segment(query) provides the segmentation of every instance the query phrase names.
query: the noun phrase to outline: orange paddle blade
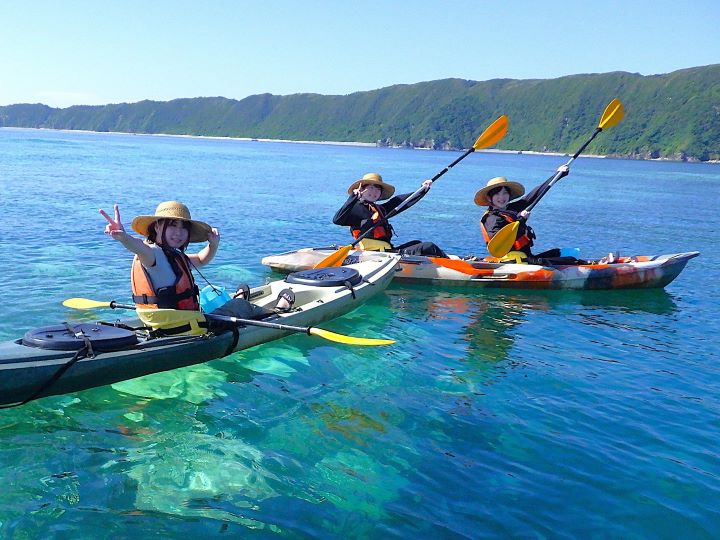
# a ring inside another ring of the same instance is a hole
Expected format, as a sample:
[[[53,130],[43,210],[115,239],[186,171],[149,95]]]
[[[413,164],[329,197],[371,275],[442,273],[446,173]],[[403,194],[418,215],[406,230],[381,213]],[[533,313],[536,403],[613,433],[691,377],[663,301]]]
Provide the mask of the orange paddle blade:
[[[481,134],[473,145],[473,149],[476,150],[489,147],[497,143],[506,135],[508,128],[508,118],[506,115],[502,115],[497,119]]]
[[[348,245],[341,248],[335,252],[331,254],[315,265],[314,268],[319,268],[334,267],[341,266],[348,254],[353,248],[353,245]]]
[[[432,263],[455,271],[470,275],[485,275],[494,273],[492,269],[481,269],[475,268],[472,264],[462,260],[454,259],[429,257]]]

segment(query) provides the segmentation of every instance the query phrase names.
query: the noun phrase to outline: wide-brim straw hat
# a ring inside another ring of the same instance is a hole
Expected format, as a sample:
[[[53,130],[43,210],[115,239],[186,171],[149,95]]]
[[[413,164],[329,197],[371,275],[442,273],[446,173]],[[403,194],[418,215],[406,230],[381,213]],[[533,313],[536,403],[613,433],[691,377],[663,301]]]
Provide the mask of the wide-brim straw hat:
[[[395,187],[384,182],[381,175],[377,173],[366,173],[363,177],[352,184],[348,189],[348,193],[351,194],[356,188],[362,184],[363,186],[370,185],[375,185],[381,188],[381,195],[379,199],[384,199],[389,198],[395,193]]]
[[[135,217],[132,222],[131,226],[134,231],[143,236],[147,237],[150,226],[157,221],[161,219],[179,220],[190,223],[189,243],[197,243],[207,241],[211,227],[206,223],[192,219],[190,212],[186,205],[177,201],[166,201],[160,203],[157,207],[154,215],[143,215]]]
[[[510,193],[510,200],[516,199],[522,196],[525,192],[524,186],[518,182],[510,181],[504,177],[494,177],[488,181],[487,185],[476,193],[474,200],[475,204],[482,206],[489,206],[491,203],[488,197],[488,193],[495,188],[506,187]]]

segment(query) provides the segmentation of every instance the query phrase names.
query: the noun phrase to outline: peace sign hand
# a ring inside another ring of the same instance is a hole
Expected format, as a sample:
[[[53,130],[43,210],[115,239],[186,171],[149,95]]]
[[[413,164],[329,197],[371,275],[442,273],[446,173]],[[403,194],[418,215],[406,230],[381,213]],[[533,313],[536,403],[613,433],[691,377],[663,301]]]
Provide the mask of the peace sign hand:
[[[115,240],[120,240],[126,236],[127,234],[121,222],[118,204],[114,204],[114,219],[109,216],[103,209],[99,210],[100,214],[106,219],[108,223],[105,228],[105,234],[109,235]]]

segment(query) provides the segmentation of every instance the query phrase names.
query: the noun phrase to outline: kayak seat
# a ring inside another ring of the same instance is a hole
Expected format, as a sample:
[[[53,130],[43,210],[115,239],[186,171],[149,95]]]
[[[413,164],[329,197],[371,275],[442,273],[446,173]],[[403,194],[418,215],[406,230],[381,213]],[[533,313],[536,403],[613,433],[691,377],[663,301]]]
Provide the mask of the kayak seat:
[[[134,331],[106,324],[88,323],[81,324],[65,324],[42,327],[28,331],[22,339],[22,343],[27,346],[50,350],[78,351],[86,346],[86,339],[90,342],[94,351],[115,351],[130,348],[139,342]]]
[[[341,267],[330,267],[328,268],[319,268],[296,272],[290,274],[284,279],[287,283],[303,285],[308,285],[320,287],[353,286],[360,284],[362,281],[362,276],[355,268]]]

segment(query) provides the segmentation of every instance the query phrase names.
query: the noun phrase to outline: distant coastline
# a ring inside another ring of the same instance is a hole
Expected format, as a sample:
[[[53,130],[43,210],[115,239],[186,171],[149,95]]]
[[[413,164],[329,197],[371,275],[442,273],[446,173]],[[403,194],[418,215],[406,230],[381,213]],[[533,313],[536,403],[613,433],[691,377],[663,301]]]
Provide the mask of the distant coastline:
[[[441,151],[461,152],[465,150],[436,150],[431,148],[408,146],[389,146],[373,143],[338,141],[317,141],[259,138],[214,136],[156,133],[141,133],[110,131],[74,130],[66,129],[38,128],[12,127],[0,127],[0,129],[45,131],[65,133],[82,133],[108,135],[124,135],[158,137],[165,137],[194,139],[257,142],[286,143],[297,144],[366,147],[384,148],[398,150],[415,150],[426,151],[430,150]],[[570,154],[558,152],[544,152],[525,150],[526,151],[496,149],[495,148],[477,150],[478,153],[523,154],[554,156],[567,156]],[[607,158],[605,155],[583,154],[582,157]]]
[[[176,134],[158,133],[138,133],[134,132],[79,130],[43,128],[0,126],[0,129],[13,130],[24,130],[45,131],[65,133],[83,133],[107,135],[128,135],[137,136],[160,137],[185,138],[192,139],[221,140],[226,140],[252,142],[272,142],[302,144],[309,144],[366,147],[378,147],[377,143],[350,142],[334,141],[311,141],[279,139],[240,137]]]
[[[469,147],[487,124],[503,114],[510,113],[510,134],[496,145],[503,150],[512,149],[523,153],[572,152],[592,131],[611,98],[620,99],[627,107],[628,119],[596,139],[590,151],[611,158],[655,161],[720,162],[720,124],[715,120],[717,82],[720,78],[720,63],[651,76],[622,72],[571,75],[547,80],[511,80],[472,81],[461,79],[446,79],[394,86],[337,96],[310,94],[275,95],[264,93],[237,100],[218,96],[100,105],[78,105],[62,108],[26,103],[0,106],[0,126],[128,133],[183,134],[229,139],[290,142],[297,144],[325,144],[462,151]]]
[[[434,150],[431,148],[399,145],[395,146],[390,146],[374,143],[339,141],[318,141],[260,138],[215,136],[177,134],[155,133],[137,133],[129,132],[81,130],[0,126],[0,130],[24,130],[45,131],[65,133],[82,133],[108,135],[124,135],[194,139],[254,142],[288,143],[295,144],[385,148],[401,150]],[[583,153],[581,157],[601,159],[619,159],[641,161],[649,161],[691,163],[702,163],[719,164],[720,160],[710,160],[701,162],[672,159],[666,157],[652,158],[640,158],[631,156],[591,154]],[[477,150],[478,153],[511,154],[518,154],[552,156],[569,156],[569,153],[555,152],[545,152],[529,150],[490,149]],[[460,152],[464,150],[435,150],[439,151],[450,151]]]

